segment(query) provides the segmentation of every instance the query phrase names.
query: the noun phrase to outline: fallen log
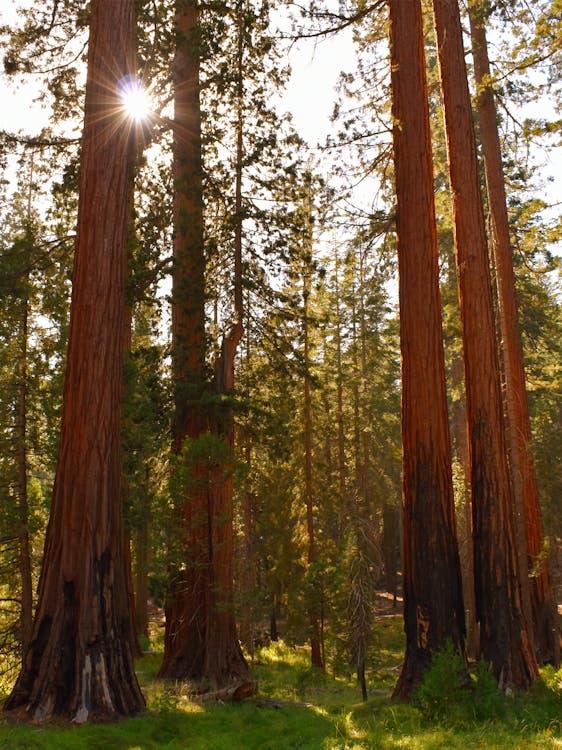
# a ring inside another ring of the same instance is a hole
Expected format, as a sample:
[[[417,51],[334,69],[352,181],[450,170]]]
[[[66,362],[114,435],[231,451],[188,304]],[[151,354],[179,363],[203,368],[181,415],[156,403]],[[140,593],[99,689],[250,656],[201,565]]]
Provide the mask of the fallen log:
[[[244,700],[257,694],[258,690],[258,683],[255,681],[247,681],[239,683],[217,690],[198,694],[190,696],[191,700],[196,703],[219,702],[239,702]]]

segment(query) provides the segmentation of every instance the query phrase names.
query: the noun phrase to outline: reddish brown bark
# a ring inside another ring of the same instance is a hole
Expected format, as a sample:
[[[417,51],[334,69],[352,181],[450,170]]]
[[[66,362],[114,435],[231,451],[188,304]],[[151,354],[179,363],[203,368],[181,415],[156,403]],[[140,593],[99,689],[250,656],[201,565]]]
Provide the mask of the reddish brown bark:
[[[88,719],[126,716],[139,712],[145,706],[134,672],[131,650],[127,583],[120,499],[120,416],[125,252],[129,211],[131,132],[119,99],[119,84],[124,75],[134,73],[134,4],[132,0],[93,0],[91,13],[84,129],[82,143],[78,222],[73,275],[73,291],[60,446],[32,640],[21,672],[5,709],[21,709],[36,720],[59,714],[80,723]]]
[[[172,352],[175,414],[173,428],[173,451],[180,455],[187,440],[197,440],[209,427],[201,400],[207,388],[205,350],[205,264],[203,240],[203,214],[201,144],[199,7],[196,0],[179,0],[176,4],[176,49],[174,63],[174,255],[172,301]],[[208,625],[209,603],[208,483],[205,477],[206,468],[195,459],[186,459],[190,462],[191,479],[181,491],[185,496],[179,504],[178,559],[171,576],[166,612],[165,649],[160,675],[164,677],[202,679],[206,649],[205,633]]]
[[[209,485],[210,597],[206,655],[204,669],[205,677],[220,686],[246,676],[248,668],[239,644],[234,613],[233,580],[233,558],[234,550],[233,513],[235,424],[233,406],[235,379],[235,360],[243,333],[244,308],[243,303],[243,215],[242,188],[244,145],[243,27],[244,9],[242,0],[237,3],[238,40],[237,45],[237,107],[235,179],[234,268],[234,323],[222,343],[221,351],[215,366],[214,388],[220,399],[211,416],[210,425],[212,434],[220,439],[224,447],[224,457],[210,470]]]
[[[214,389],[221,398],[215,409],[206,414],[200,401],[208,388],[205,373],[205,309],[201,144],[199,8],[195,0],[177,2],[176,22],[178,35],[175,62],[175,135],[174,152],[175,206],[174,275],[172,327],[176,418],[174,440],[175,452],[181,452],[187,437],[195,441],[209,432],[223,442],[224,458],[202,457],[191,460],[191,479],[181,511],[180,544],[185,565],[174,574],[166,617],[165,655],[160,674],[167,677],[198,679],[220,686],[247,674],[247,667],[238,642],[233,604],[233,465],[234,426],[231,398],[234,385],[234,361],[243,330],[242,287],[242,219],[241,194],[242,154],[241,89],[239,107],[238,150],[236,172],[236,217],[234,265],[235,324],[224,340],[215,370]]]
[[[404,611],[406,639],[405,661],[394,693],[396,697],[409,698],[422,677],[434,651],[451,641],[464,653],[464,617],[460,568],[456,539],[439,288],[431,145],[424,57],[421,6],[419,1],[390,0],[390,26],[394,154],[396,179],[401,351],[402,362],[403,520]]]
[[[450,180],[452,190],[455,228],[455,244],[464,347],[466,397],[470,453],[477,615],[480,625],[481,653],[491,664],[501,687],[527,688],[537,675],[537,666],[527,631],[520,594],[512,512],[512,499],[507,462],[489,266],[470,97],[465,64],[458,0],[433,0],[445,114]]]
[[[551,663],[557,667],[560,662],[560,634],[556,620],[556,612],[544,546],[545,542],[535,468],[530,448],[531,435],[523,356],[508,218],[505,184],[494,94],[491,83],[489,58],[482,2],[468,4],[472,40],[475,78],[478,89],[477,103],[488,200],[492,231],[492,244],[495,261],[501,341],[505,379],[505,394],[511,473],[518,514],[523,520],[528,559],[523,559],[523,570],[528,569],[530,575],[529,590],[536,652],[539,663]]]

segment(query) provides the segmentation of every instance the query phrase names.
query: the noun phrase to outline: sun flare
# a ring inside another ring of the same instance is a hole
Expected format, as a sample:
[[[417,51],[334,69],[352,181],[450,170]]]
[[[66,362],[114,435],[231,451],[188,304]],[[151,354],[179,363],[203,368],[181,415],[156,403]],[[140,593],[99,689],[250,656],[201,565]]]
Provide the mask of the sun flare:
[[[147,91],[144,87],[141,82],[136,79],[129,79],[123,86],[121,92],[121,98],[126,115],[138,123],[147,119],[151,113],[151,105],[150,98]]]

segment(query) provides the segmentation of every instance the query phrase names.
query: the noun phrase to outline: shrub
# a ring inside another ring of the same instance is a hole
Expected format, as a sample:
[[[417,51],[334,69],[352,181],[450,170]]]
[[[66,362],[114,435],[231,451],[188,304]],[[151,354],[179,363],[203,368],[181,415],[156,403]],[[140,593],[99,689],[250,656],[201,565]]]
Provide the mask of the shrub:
[[[442,719],[457,720],[470,716],[472,699],[472,684],[468,676],[464,660],[452,643],[448,643],[440,650],[433,655],[432,662],[416,692],[414,701],[429,719]]]

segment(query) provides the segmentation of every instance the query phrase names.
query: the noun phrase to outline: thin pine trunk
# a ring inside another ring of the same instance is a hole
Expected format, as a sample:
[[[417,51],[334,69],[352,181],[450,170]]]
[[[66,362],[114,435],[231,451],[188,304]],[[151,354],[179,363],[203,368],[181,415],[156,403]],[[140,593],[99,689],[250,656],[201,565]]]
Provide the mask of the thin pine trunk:
[[[316,560],[315,530],[313,506],[314,505],[312,467],[312,415],[310,377],[309,324],[309,314],[308,310],[310,289],[309,288],[309,281],[305,278],[303,295],[304,299],[303,328],[303,354],[305,371],[303,389],[304,447],[305,497],[308,548],[307,553],[307,562],[309,569],[313,567]],[[316,605],[311,603],[309,607],[310,640],[311,646],[311,662],[313,666],[323,669],[324,665],[322,657],[320,618]],[[305,277],[308,271],[305,269]]]
[[[28,475],[27,436],[28,359],[28,319],[29,303],[26,295],[23,304],[22,331],[19,371],[18,396],[16,431],[18,474],[17,491],[18,513],[19,569],[21,592],[20,620],[22,655],[25,655],[31,640],[33,625],[33,593],[31,559],[31,543],[29,531]]]

